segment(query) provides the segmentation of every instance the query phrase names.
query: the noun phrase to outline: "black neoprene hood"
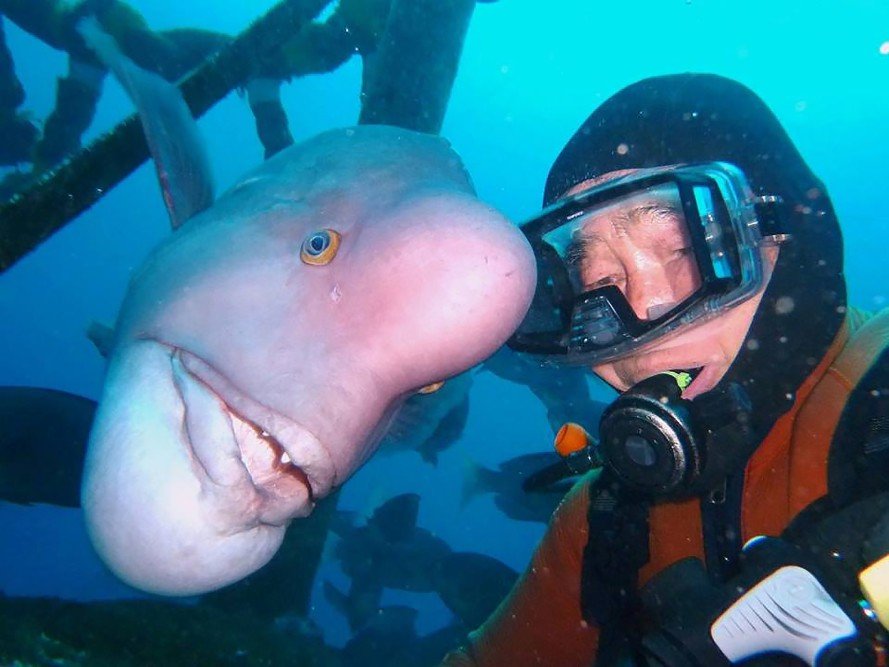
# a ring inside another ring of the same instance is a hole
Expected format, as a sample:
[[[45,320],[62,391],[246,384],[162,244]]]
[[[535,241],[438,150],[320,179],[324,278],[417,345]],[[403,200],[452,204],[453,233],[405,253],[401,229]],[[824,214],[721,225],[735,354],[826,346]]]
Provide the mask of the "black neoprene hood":
[[[789,210],[788,230],[792,238],[781,246],[777,265],[741,350],[720,384],[739,382],[747,391],[753,404],[752,423],[754,434],[749,451],[735,455],[744,461],[776,422],[793,404],[797,390],[826,353],[841,327],[846,307],[842,239],[836,215],[823,183],[813,174],[770,109],[749,88],[727,78],[708,74],[679,74],[646,79],[622,89],[597,108],[569,140],[552,167],[545,186],[544,205],[550,204],[579,182],[617,170],[709,161],[731,162],[743,169],[756,195],[779,195]]]

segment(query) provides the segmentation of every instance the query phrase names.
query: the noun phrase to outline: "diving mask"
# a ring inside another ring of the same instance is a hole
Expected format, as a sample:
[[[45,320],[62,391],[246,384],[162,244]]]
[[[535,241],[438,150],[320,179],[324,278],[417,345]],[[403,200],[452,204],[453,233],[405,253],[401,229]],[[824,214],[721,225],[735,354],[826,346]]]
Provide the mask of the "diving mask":
[[[780,197],[755,196],[742,172],[732,164],[716,162],[641,170],[588,188],[558,201],[521,227],[533,247],[538,265],[538,285],[529,313],[508,344],[516,350],[546,355],[553,361],[595,365],[630,355],[653,343],[712,318],[757,294],[764,282],[761,246],[783,240]]]

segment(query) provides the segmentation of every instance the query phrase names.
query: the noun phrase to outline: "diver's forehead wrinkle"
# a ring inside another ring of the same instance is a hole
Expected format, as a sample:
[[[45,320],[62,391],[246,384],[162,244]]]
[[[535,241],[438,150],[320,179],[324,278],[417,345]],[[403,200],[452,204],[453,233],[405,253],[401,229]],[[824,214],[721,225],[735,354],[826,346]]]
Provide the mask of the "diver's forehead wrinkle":
[[[655,201],[648,203],[639,205],[632,208],[627,214],[628,219],[633,223],[641,221],[646,216],[654,216],[655,221],[675,221],[681,213],[680,207],[669,202]],[[644,221],[650,222],[648,219]]]
[[[678,207],[666,202],[656,201],[649,201],[626,208],[595,213],[582,220],[572,234],[572,244],[581,243],[588,245],[607,243],[608,239],[636,236],[642,231],[647,231],[657,226],[658,231],[677,229],[682,237],[681,212]]]
[[[581,221],[579,225],[575,227],[571,234],[570,245],[590,245],[598,243],[602,243],[606,242],[605,235],[599,231],[599,224],[590,218]]]

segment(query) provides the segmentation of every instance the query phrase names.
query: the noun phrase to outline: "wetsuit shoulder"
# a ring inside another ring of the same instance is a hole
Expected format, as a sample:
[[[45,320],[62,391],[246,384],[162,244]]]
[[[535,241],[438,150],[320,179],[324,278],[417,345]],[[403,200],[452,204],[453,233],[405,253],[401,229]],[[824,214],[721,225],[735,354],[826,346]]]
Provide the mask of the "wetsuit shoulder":
[[[508,665],[512,667],[531,666],[587,667],[593,661],[598,643],[598,631],[582,618],[580,603],[581,569],[584,548],[588,533],[587,515],[589,503],[589,487],[593,475],[587,475],[572,487],[553,515],[544,538],[538,546],[528,567],[509,595],[483,626],[471,634],[467,646],[448,655],[443,664],[451,666],[474,665],[481,667]]]

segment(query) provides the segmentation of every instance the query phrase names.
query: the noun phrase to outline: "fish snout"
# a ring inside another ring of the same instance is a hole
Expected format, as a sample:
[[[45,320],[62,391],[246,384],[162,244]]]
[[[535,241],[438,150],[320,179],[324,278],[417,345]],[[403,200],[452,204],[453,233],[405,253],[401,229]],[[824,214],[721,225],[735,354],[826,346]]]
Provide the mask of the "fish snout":
[[[374,304],[377,313],[397,308],[399,338],[417,372],[418,387],[458,374],[479,363],[500,348],[520,324],[528,309],[536,286],[536,263],[529,243],[519,229],[497,211],[467,194],[449,193],[426,202],[420,211],[412,211],[412,219],[421,221],[396,241],[399,249],[388,256],[396,258],[382,267],[379,282],[387,292],[385,304]]]
[[[171,357],[174,380],[183,400],[187,442],[211,479],[220,478],[220,482],[250,482],[268,502],[276,502],[280,513],[290,507],[292,513],[287,519],[307,516],[312,511],[316,500],[327,495],[336,481],[336,468],[325,446],[309,429],[240,391],[225,376],[199,357],[185,350],[175,349]]]
[[[257,422],[241,410],[231,410],[228,403],[188,367],[194,365],[188,354],[153,341],[138,341],[120,349],[113,358],[88,448],[82,491],[83,505],[88,531],[98,554],[121,579],[138,588],[166,595],[200,594],[233,583],[263,566],[277,551],[290,520],[310,514],[317,498],[329,491],[335,476],[319,454],[307,455],[306,451],[321,444],[270,417]]]

